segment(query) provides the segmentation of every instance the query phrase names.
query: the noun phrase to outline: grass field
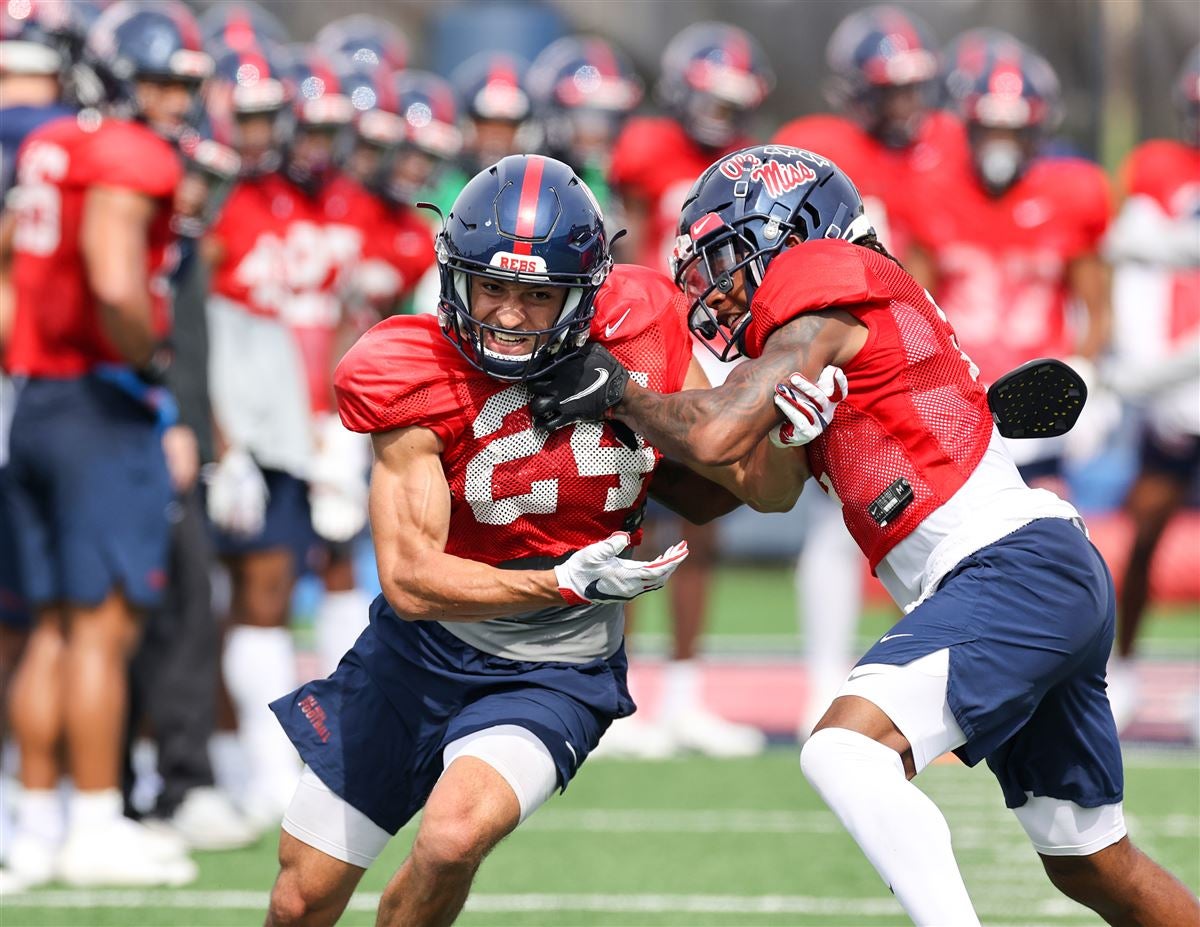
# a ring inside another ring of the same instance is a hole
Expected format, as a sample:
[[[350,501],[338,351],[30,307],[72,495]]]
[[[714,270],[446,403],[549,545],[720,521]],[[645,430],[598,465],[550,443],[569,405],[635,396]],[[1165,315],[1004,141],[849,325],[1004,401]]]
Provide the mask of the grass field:
[[[800,775],[795,751],[779,748],[758,759],[743,761],[680,760],[657,763],[599,762],[589,764],[566,794],[553,800],[495,851],[483,867],[461,924],[476,927],[610,925],[896,925],[908,923],[893,898]],[[969,890],[986,924],[1098,925],[1098,919],[1054,892],[1013,816],[1005,808],[988,771],[940,764],[924,772],[918,781],[946,812]],[[143,927],[165,925],[211,927],[260,923],[274,869],[273,838],[247,851],[198,855],[203,875],[185,890],[75,892],[52,888],[0,901],[0,923],[7,927]],[[1200,775],[1196,753],[1145,750],[1128,755],[1127,813],[1133,838],[1196,889],[1200,889]],[[407,850],[414,828],[410,824],[367,876],[342,924],[371,925],[378,893]]]
[[[909,923],[869,865],[805,782],[793,748],[775,747],[761,758],[743,761],[678,760],[656,763],[591,761],[568,791],[539,811],[486,861],[460,924],[470,927],[613,927],[808,925],[901,925]],[[274,870],[274,834],[244,852],[198,855],[200,881],[182,890],[72,891],[54,887],[0,899],[0,927],[220,927],[261,923]],[[917,780],[946,812],[969,889],[986,924],[1086,925],[1101,921],[1054,891],[987,769],[937,764]],[[1194,751],[1132,747],[1127,753],[1126,811],[1132,837],[1200,892],[1200,755]],[[720,658],[800,655],[803,641],[797,632],[791,574],[787,569],[724,568],[715,585],[708,652]],[[1155,611],[1147,625],[1143,650],[1150,658],[1200,659],[1200,609],[1193,606]],[[371,925],[378,894],[407,851],[415,826],[408,826],[366,877],[342,924]],[[651,654],[664,650],[668,638],[664,595],[653,594],[639,608],[635,652]],[[890,627],[895,613],[873,606],[864,618],[858,635],[864,647]]]

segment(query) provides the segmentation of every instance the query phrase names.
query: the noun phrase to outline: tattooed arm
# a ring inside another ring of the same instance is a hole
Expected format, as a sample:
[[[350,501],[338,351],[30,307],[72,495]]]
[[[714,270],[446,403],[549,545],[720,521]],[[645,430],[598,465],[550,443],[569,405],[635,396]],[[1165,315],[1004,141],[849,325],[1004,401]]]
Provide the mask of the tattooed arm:
[[[693,467],[724,466],[746,458],[772,427],[782,420],[773,403],[775,385],[795,371],[814,380],[827,364],[847,365],[866,341],[866,327],[851,314],[840,309],[802,314],[771,334],[761,357],[737,365],[722,386],[707,390],[688,390],[673,394],[659,394],[628,383],[623,399],[612,409],[612,416],[627,423],[667,456]]]

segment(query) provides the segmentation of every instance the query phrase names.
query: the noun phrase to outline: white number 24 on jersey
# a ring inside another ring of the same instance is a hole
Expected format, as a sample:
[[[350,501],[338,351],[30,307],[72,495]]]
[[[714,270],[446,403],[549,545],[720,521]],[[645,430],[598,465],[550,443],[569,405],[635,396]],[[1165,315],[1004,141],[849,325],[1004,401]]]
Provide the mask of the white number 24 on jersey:
[[[493,481],[497,465],[540,454],[550,434],[546,430],[531,427],[496,439],[483,447],[467,464],[464,493],[479,524],[508,525],[527,514],[551,514],[558,509],[559,479],[552,478],[533,482],[526,494],[496,498]],[[570,444],[580,477],[618,476],[618,485],[608,490],[603,511],[617,511],[632,506],[640,494],[644,476],[655,468],[654,452],[639,437],[637,449],[601,446],[602,423],[580,422],[572,426]],[[523,385],[514,385],[489,398],[472,424],[473,437],[480,440],[498,432],[507,416],[527,405],[530,396]],[[631,372],[630,376],[643,387],[649,382],[647,374]]]

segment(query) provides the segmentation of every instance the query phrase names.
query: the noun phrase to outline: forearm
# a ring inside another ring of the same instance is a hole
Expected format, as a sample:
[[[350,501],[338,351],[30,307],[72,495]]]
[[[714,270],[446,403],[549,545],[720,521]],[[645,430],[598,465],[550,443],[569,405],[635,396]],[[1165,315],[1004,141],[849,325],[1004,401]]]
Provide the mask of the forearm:
[[[1093,362],[1107,347],[1111,338],[1112,321],[1111,298],[1111,272],[1109,267],[1098,255],[1088,255],[1075,260],[1068,271],[1072,291],[1085,305],[1087,322],[1086,329],[1076,348],[1077,354]]]
[[[105,333],[117,352],[127,363],[136,368],[144,367],[150,362],[158,342],[152,322],[151,300],[148,289],[140,296],[131,292],[130,297],[119,302],[99,301],[100,315]]]
[[[389,603],[403,619],[474,622],[515,615],[565,604],[553,570],[507,570],[433,550],[429,550],[389,564],[380,556],[379,566],[382,588]]]
[[[768,440],[762,440],[748,456],[734,470],[738,483],[734,491],[752,508],[760,512],[787,512],[794,507],[810,474],[805,451],[799,448],[777,448]]]
[[[704,524],[743,505],[743,500],[727,487],[727,480],[716,480],[700,474],[681,463],[664,458],[658,464],[648,493],[653,499],[693,524]]]

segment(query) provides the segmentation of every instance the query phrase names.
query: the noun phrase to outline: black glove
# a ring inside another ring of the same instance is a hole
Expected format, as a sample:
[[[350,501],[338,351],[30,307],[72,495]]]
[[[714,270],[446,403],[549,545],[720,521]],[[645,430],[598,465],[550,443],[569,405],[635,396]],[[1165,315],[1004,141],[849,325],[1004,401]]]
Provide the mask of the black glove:
[[[530,408],[536,425],[551,430],[579,421],[603,421],[605,411],[617,404],[624,394],[628,378],[628,370],[600,343],[590,342],[583,351],[565,360],[542,378],[529,381],[527,386],[531,394]]]

